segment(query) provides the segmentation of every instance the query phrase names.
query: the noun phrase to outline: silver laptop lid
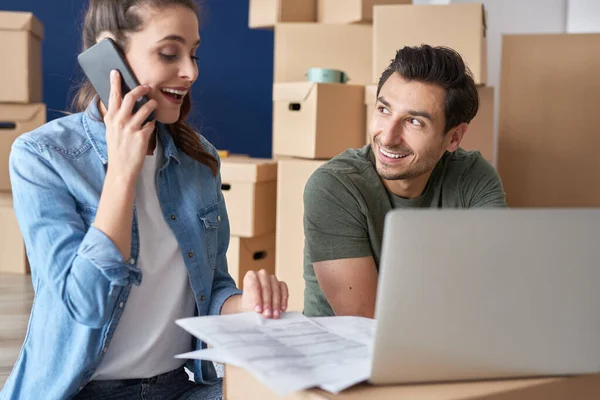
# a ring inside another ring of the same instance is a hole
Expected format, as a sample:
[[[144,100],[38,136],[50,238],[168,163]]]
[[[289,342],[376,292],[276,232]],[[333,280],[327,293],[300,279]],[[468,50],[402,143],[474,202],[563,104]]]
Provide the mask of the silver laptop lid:
[[[578,209],[539,209],[403,210],[397,209],[386,216],[376,309],[377,322],[371,382],[376,384],[414,382],[463,380],[599,372],[600,365],[600,210]]]

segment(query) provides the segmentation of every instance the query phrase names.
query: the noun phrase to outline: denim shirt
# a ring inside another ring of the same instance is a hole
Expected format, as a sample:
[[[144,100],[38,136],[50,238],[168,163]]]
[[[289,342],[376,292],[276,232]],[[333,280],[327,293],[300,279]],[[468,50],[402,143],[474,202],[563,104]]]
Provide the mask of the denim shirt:
[[[76,395],[89,381],[101,361],[114,333],[133,285],[143,283],[143,272],[136,266],[140,250],[137,220],[134,207],[131,258],[125,261],[115,244],[93,224],[105,178],[108,159],[104,125],[94,101],[87,111],[60,118],[21,136],[14,142],[10,157],[10,170],[15,210],[24,239],[30,264],[35,297],[25,340],[17,362],[0,395],[0,399],[69,399]],[[229,297],[240,293],[228,272],[226,259],[230,230],[219,174],[215,177],[208,167],[188,156],[176,146],[166,126],[158,123],[157,140],[161,141],[164,151],[164,162],[156,175],[157,191],[163,216],[175,235],[183,256],[196,302],[198,315],[216,315]],[[219,382],[212,364],[195,360],[188,363],[198,384],[211,384]],[[218,159],[216,149],[203,137],[199,136],[205,149]],[[194,340],[190,349],[206,348],[204,343]]]

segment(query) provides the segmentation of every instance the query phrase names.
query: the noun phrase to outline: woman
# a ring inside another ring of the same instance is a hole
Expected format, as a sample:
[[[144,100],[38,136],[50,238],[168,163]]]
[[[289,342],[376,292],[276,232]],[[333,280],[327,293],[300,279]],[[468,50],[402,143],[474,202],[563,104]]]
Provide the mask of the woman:
[[[199,43],[197,14],[192,0],[91,0],[83,28],[84,49],[109,36],[121,47],[140,85],[121,99],[119,73],[112,73],[110,101],[106,109],[87,82],[78,94],[78,113],[59,119],[20,137],[12,147],[10,166],[15,208],[28,252],[36,295],[22,351],[0,397],[4,399],[136,399],[212,399],[221,397],[221,384],[211,363],[196,361],[189,364],[196,383],[190,381],[177,354],[204,347],[173,322],[182,317],[255,311],[276,319],[287,306],[287,286],[263,272],[250,272],[244,279],[244,294],[237,289],[227,270],[226,255],[229,238],[229,224],[221,189],[218,158],[215,148],[183,122],[190,108],[189,88],[198,76],[195,53]],[[133,103],[144,94],[152,99],[133,115]],[[153,110],[157,120],[142,125]]]

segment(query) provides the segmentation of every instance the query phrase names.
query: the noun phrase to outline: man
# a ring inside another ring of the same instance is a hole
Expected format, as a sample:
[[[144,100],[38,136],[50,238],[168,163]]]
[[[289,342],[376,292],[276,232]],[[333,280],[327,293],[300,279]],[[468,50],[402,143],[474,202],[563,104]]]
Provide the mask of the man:
[[[506,207],[504,189],[496,171],[477,151],[469,152],[459,147],[470,122],[478,111],[478,93],[470,72],[457,52],[448,48],[424,46],[406,47],[398,51],[395,58],[381,76],[377,90],[377,102],[369,128],[370,144],[360,149],[351,149],[337,156],[315,171],[307,183],[304,194],[305,263],[304,268],[305,288],[304,313],[309,316],[352,315],[374,318],[374,312],[385,214],[393,208],[447,208]]]

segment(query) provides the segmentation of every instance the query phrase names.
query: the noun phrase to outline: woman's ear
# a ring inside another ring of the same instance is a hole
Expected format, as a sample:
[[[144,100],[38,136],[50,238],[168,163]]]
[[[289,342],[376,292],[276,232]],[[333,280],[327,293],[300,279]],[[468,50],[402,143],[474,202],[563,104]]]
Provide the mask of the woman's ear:
[[[452,152],[456,151],[460,144],[464,135],[468,128],[468,123],[462,123],[457,126],[451,130],[449,140],[447,143],[446,148],[447,151]]]

